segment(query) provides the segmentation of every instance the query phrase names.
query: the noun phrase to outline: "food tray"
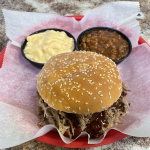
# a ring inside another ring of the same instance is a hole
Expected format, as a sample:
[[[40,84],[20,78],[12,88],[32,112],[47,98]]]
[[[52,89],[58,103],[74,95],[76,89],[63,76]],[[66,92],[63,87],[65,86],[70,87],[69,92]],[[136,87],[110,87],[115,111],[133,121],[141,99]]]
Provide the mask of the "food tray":
[[[100,146],[109,144],[120,140],[128,136],[128,135],[122,133],[116,130],[112,130],[114,129],[110,130],[102,142],[98,144],[88,144],[88,138],[87,136],[78,138],[78,139],[73,142],[69,144],[65,144],[61,139],[58,133],[53,131],[51,131],[42,136],[37,138],[37,140],[38,140],[45,143],[58,146],[62,147],[73,148],[87,148]],[[2,66],[3,61],[6,48],[7,47],[5,47],[0,54],[0,69]],[[84,17],[82,16],[65,16],[68,17],[73,17],[78,21],[79,21]],[[139,45],[143,43],[147,43],[148,44],[143,38],[139,37],[138,45],[139,43]]]

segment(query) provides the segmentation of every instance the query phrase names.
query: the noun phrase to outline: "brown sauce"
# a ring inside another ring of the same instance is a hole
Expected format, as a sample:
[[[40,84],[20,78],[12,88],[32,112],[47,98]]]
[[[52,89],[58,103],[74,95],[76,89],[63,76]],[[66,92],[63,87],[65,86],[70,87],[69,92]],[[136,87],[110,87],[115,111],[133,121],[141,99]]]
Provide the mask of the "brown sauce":
[[[119,60],[123,58],[128,54],[129,50],[129,43],[119,34],[115,31],[101,30],[95,30],[93,31],[89,31],[91,32],[87,33],[82,37],[81,42],[79,45],[79,49],[82,50],[96,52],[102,54],[107,57],[108,57],[114,61],[115,61]]]
[[[85,130],[88,134],[89,132],[90,138],[97,138],[101,136],[102,135],[104,134],[99,131],[103,128],[101,127],[105,127],[106,128],[109,124],[108,120],[107,119],[107,111],[103,111],[99,113],[95,113],[92,115],[92,119],[90,124],[88,124],[86,129]]]
[[[88,123],[87,126],[85,130],[90,136],[91,139],[96,138],[98,138],[104,134],[101,129],[103,128],[107,128],[109,124],[108,119],[108,117],[107,110],[97,113],[92,114],[91,120],[89,125]],[[77,137],[82,132],[81,128],[79,124],[80,124],[75,114],[70,114],[68,113],[67,115],[68,125],[73,126],[74,130],[75,128],[73,139]],[[118,101],[114,103],[111,107],[115,107],[113,108],[123,112],[125,111],[124,103],[119,99]],[[66,131],[64,135],[68,137],[69,137],[69,136]],[[70,133],[72,134],[71,127],[70,129]]]

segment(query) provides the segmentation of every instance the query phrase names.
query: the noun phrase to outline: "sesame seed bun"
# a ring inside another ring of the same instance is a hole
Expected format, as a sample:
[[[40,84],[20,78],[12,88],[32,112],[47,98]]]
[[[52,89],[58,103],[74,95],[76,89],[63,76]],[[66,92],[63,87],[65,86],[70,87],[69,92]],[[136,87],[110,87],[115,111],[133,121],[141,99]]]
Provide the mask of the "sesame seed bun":
[[[74,51],[76,52],[58,54],[58,55],[52,57],[44,66],[40,72],[38,76],[37,85],[38,91],[43,100],[51,107],[57,110],[63,111],[69,113],[88,114],[98,112],[105,110],[116,102],[120,96],[122,91],[122,85],[119,74],[118,70],[115,63],[110,59],[100,54],[95,53],[91,52],[79,51]]]

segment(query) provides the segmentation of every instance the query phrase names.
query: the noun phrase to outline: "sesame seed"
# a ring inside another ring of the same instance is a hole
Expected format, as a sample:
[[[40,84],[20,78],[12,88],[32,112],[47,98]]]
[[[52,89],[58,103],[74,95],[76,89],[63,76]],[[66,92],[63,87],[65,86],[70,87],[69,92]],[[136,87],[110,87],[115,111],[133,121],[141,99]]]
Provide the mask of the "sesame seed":
[[[98,91],[98,95],[99,94],[103,91]]]
[[[89,109],[87,109],[88,111],[89,113]]]
[[[102,96],[103,96],[103,94],[99,95]]]
[[[63,101],[59,100],[60,103]]]
[[[73,100],[74,100],[74,98],[70,98]]]
[[[79,109],[80,110],[81,110],[80,106]]]
[[[97,89],[97,87],[94,88]]]
[[[88,80],[90,82],[93,80]]]
[[[87,105],[88,103],[89,102],[84,103]]]
[[[100,101],[101,103],[103,102],[101,101]]]
[[[95,100],[97,98],[95,97],[92,99]]]
[[[77,87],[79,88],[81,85],[80,83]]]

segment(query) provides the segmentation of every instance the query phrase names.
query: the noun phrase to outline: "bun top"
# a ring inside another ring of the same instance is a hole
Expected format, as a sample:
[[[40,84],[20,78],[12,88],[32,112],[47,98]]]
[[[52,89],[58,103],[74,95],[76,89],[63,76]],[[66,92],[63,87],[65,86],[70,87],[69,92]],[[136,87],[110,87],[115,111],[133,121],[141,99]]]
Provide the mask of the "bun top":
[[[39,93],[44,101],[51,107],[57,110],[63,111],[69,113],[88,114],[98,112],[105,110],[109,107],[115,102],[117,101],[121,94],[122,90],[122,85],[119,74],[118,70],[115,63],[110,59],[100,54],[95,53],[91,52],[79,51],[67,53],[62,53],[52,57],[44,66],[38,75],[37,85]]]

